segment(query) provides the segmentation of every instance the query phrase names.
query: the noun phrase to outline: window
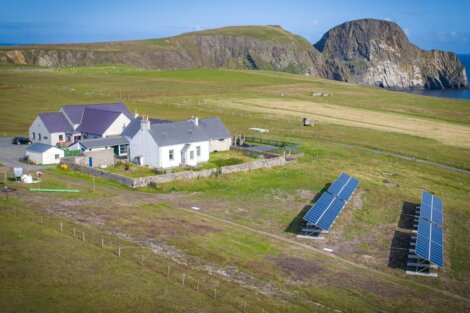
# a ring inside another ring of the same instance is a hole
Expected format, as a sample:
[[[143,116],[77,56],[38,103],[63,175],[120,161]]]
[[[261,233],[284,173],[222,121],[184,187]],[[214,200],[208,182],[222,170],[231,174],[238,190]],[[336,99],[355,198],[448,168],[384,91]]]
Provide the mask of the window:
[[[169,150],[169,160],[174,160],[174,150]]]
[[[46,136],[44,136],[44,139],[47,140],[49,138]]]
[[[36,137],[36,135],[34,131],[32,134],[32,139],[35,139]]]
[[[41,140],[41,135],[42,134],[38,133],[38,140]]]
[[[55,158],[56,160],[60,158],[60,155],[59,154],[55,154]]]
[[[196,146],[196,154],[199,158],[201,155],[201,147],[200,146]]]
[[[193,160],[194,158],[194,151],[190,151],[190,159]]]
[[[59,135],[59,141],[63,141],[63,135],[61,135],[63,134]]]
[[[128,145],[120,145],[119,148],[119,153],[120,155],[125,154],[129,153],[128,152]]]
[[[222,142],[226,139],[222,138],[218,140],[218,141]]]

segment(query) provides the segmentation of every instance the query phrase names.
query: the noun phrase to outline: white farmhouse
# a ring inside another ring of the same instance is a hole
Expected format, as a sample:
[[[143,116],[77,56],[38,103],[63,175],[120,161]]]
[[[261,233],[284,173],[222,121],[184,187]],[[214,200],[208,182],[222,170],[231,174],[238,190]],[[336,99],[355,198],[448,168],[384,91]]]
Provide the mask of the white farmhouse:
[[[129,126],[123,134],[129,141],[129,160],[141,165],[146,165],[157,168],[169,168],[187,165],[192,166],[208,161],[210,152],[215,151],[224,151],[230,149],[231,139],[229,131],[226,129],[221,120],[217,118],[211,119],[205,119],[191,118],[190,120],[173,122],[158,120],[153,120],[143,117],[134,120]],[[137,123],[141,124],[139,128],[136,127]]]
[[[73,143],[88,138],[103,138],[120,135],[131,121],[132,117],[127,108],[123,103],[107,103],[103,104],[67,105],[62,107],[59,112],[43,113],[39,114],[32,124],[29,130],[29,138],[34,144],[35,142],[53,145],[63,145]]]
[[[26,148],[25,152],[25,156],[33,163],[38,164],[56,164],[60,163],[60,159],[64,157],[64,151],[54,146],[49,145],[40,143],[34,143]]]

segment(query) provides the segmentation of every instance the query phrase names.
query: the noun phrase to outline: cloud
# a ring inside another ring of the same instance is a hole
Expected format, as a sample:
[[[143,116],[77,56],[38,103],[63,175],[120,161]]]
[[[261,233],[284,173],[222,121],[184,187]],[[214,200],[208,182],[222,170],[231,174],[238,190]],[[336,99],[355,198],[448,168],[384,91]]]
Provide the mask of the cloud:
[[[469,34],[464,32],[460,32],[453,30],[449,31],[439,31],[435,34],[438,41],[444,43],[467,43],[469,40]]]
[[[319,21],[317,19],[313,19],[311,24],[312,24],[313,27],[317,27],[319,25]]]

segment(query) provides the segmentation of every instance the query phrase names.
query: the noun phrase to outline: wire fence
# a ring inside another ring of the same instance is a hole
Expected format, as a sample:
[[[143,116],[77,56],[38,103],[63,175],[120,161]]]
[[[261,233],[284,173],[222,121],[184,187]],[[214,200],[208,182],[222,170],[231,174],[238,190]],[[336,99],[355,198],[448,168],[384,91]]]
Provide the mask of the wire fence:
[[[193,292],[204,296],[216,306],[230,307],[236,312],[268,312],[260,298],[261,294],[248,296],[237,283],[219,279],[206,271],[195,269],[183,263],[174,261],[165,256],[153,251],[148,247],[140,246],[135,242],[124,238],[120,238],[118,234],[109,233],[100,229],[59,217],[51,213],[24,207],[19,207],[13,203],[14,199],[0,201],[0,216],[9,214],[29,221],[46,228],[57,231],[65,236],[71,237],[84,244],[99,247],[108,253],[110,258],[115,257],[130,261],[143,270],[148,271],[160,276],[161,281],[166,281],[169,285],[187,288],[189,292]]]

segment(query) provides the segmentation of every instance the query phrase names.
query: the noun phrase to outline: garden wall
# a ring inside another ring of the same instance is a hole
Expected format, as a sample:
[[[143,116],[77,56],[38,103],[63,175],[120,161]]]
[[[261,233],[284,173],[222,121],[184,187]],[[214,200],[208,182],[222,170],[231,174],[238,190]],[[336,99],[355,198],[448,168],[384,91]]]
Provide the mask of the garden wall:
[[[286,159],[282,156],[278,156],[267,159],[260,159],[252,162],[233,165],[222,167],[219,169],[209,169],[197,171],[189,171],[150,176],[135,178],[128,177],[96,168],[92,168],[74,163],[74,158],[63,158],[62,162],[67,164],[74,169],[88,174],[106,179],[126,186],[132,188],[144,187],[150,185],[155,186],[162,183],[167,183],[173,181],[185,179],[193,179],[228,174],[238,172],[245,172],[256,169],[278,167],[286,164]]]

